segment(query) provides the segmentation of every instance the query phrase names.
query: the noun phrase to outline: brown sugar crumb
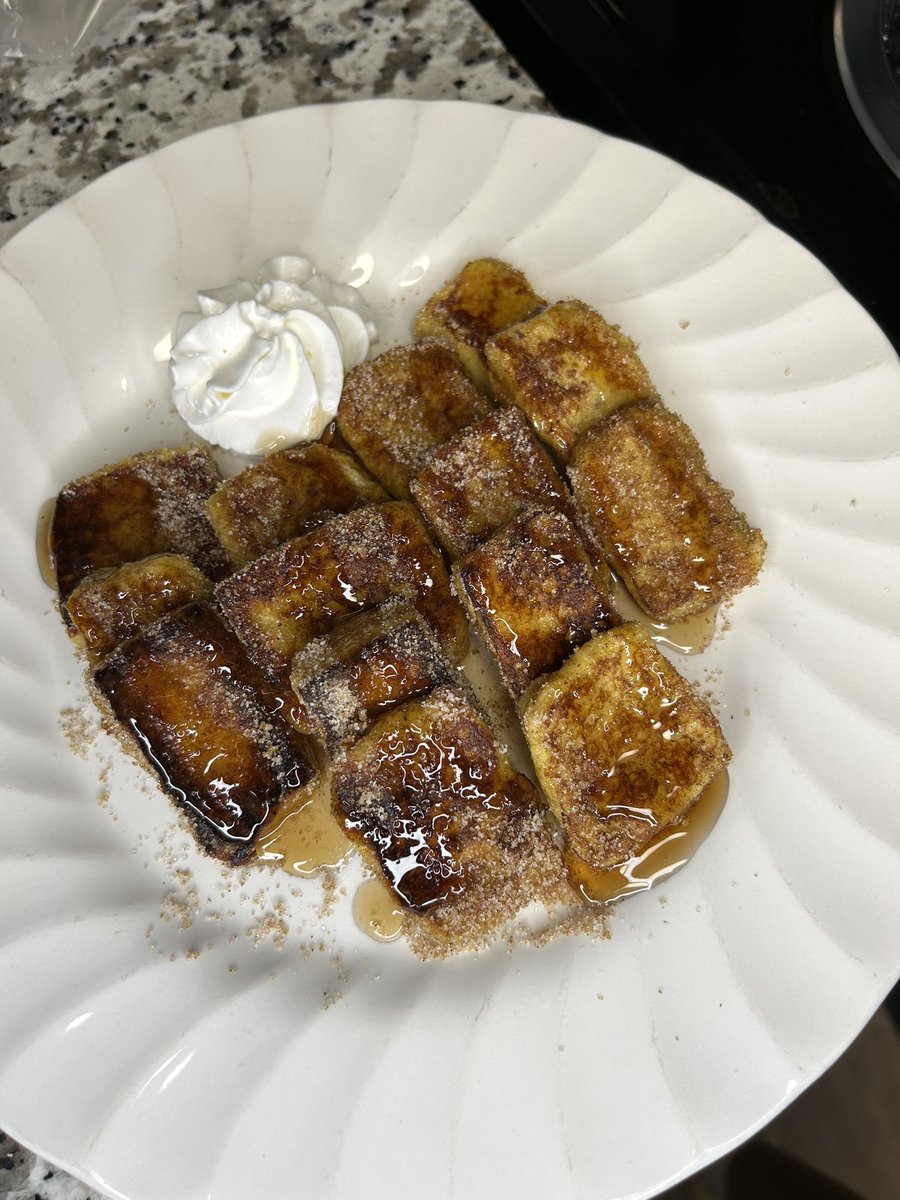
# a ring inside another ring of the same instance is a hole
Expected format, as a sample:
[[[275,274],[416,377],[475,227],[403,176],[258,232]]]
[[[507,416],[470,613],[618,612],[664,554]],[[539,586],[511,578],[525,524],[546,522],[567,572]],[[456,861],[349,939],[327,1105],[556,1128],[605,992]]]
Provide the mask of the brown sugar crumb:
[[[565,833],[568,865],[576,876],[581,865],[595,871],[613,869],[641,852],[660,829],[683,817],[707,785],[730,760],[730,752],[711,709],[657,649],[646,630],[638,624],[626,624],[600,634],[576,650],[559,671],[537,681],[523,699],[521,710],[524,730],[541,786]]]
[[[554,902],[564,885],[561,858],[544,819],[543,805],[531,782],[513,770],[471,699],[456,687],[444,685],[422,699],[411,701],[383,715],[335,766],[333,806],[344,827],[407,916],[406,931],[412,950],[427,956],[454,952],[484,944],[523,907],[533,901]]]
[[[454,567],[456,590],[494,660],[513,699],[517,700],[534,679],[558,668],[575,647],[618,621],[612,598],[612,580],[604,563],[592,563],[573,524],[560,512],[528,508],[513,520]]]
[[[449,577],[437,548],[431,543],[413,506],[402,501],[369,506],[335,517],[315,530],[264,555],[218,586],[215,594],[225,616],[253,658],[273,679],[286,680],[293,656],[311,640],[327,631],[337,619],[373,606],[393,595],[404,594],[434,628],[448,656],[458,661],[467,646],[467,627],[462,610],[450,591]]]
[[[760,531],[751,527],[732,502],[732,495],[710,476],[702,450],[686,423],[660,403],[645,402],[619,410],[590,430],[576,447],[568,470],[574,494],[613,566],[641,607],[656,620],[670,620],[698,613],[724,601],[755,581],[763,562],[766,544]]]
[[[483,540],[510,521],[523,507],[535,504],[563,512],[574,519],[575,512],[570,495],[524,417],[517,409],[504,409],[468,427],[440,446],[411,485],[411,492],[437,538],[451,558],[460,558],[472,551]]]
[[[416,338],[436,337],[444,340],[452,347],[464,369],[481,390],[489,393],[490,387],[484,356],[486,340],[501,330],[532,315],[546,304],[544,299],[535,292],[524,274],[506,262],[488,257],[469,262],[442,288],[429,299],[415,319],[414,330]]]
[[[59,726],[74,756],[86,760],[89,751],[96,741],[100,726],[100,720],[95,710],[68,707],[59,711]]]
[[[535,316],[489,339],[485,351],[494,397],[501,403],[519,406],[527,415],[539,436],[563,458],[567,459],[580,435],[619,406],[657,394],[633,341],[582,301],[570,300],[553,305]]]
[[[396,498],[409,499],[409,480],[422,466],[432,451],[455,432],[490,412],[493,406],[477,391],[446,346],[433,340],[396,347],[352,369],[346,376],[337,419],[342,436],[366,466]]]
[[[160,450],[139,454],[65,485],[57,499],[50,532],[50,545],[60,593],[65,600],[78,582],[93,570],[118,567],[164,551],[183,554],[212,579],[219,579],[230,570],[227,558],[206,517],[205,502],[220,482],[220,475],[209,451],[195,445],[173,450]]]
[[[239,568],[282,542],[306,532],[315,515],[326,512],[330,515],[345,512],[362,504],[385,500],[387,496],[381,486],[367,474],[353,456],[318,443],[290,448],[273,454],[220,484],[207,503],[209,518],[234,567]]]

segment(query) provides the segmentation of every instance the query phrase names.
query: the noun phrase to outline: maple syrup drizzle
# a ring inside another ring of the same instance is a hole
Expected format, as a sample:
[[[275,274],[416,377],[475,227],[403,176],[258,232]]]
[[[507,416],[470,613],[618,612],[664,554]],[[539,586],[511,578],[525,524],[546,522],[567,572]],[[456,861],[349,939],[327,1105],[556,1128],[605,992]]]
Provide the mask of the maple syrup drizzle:
[[[379,942],[389,942],[398,938],[403,931],[404,917],[403,912],[390,892],[378,879],[370,878],[360,884],[354,895],[352,908],[354,919],[359,929],[372,939]]]
[[[615,572],[611,572],[613,586],[612,591],[613,602],[623,620],[639,622],[647,628],[653,641],[659,645],[667,647],[686,655],[692,655],[702,652],[710,645],[716,630],[717,605],[686,618],[669,621],[656,621],[640,608],[625,585]]]
[[[666,879],[689,861],[710,832],[721,814],[728,794],[729,779],[727,770],[723,769],[709,783],[685,818],[662,829],[641,854],[630,859],[619,868],[603,871],[594,870],[581,863],[576,870],[569,870],[578,889],[588,902],[605,903],[648,889]]]
[[[57,590],[57,577],[55,561],[50,548],[50,535],[56,503],[56,497],[52,497],[41,505],[38,515],[36,534],[36,553],[39,570],[44,583],[52,589]]]
[[[261,835],[257,850],[258,860],[275,864],[292,875],[310,877],[328,868],[337,867],[352,849],[350,843],[331,811],[331,772],[326,770],[311,784],[300,791],[288,811],[280,811],[274,821]]]

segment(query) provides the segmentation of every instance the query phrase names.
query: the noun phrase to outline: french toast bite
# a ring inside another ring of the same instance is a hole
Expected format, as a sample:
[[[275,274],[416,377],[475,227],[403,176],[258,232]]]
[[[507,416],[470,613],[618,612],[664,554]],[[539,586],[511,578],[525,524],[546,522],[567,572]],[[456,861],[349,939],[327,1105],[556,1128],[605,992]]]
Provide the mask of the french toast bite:
[[[335,766],[332,792],[334,813],[404,912],[419,921],[423,940],[433,939],[455,949],[484,941],[526,903],[559,886],[561,858],[544,824],[541,801],[531,782],[513,770],[474,703],[456,687],[444,685],[421,699],[410,701],[383,714]],[[407,924],[406,932],[416,950],[415,926]]]
[[[485,353],[493,394],[498,403],[515,405],[526,413],[539,437],[566,461],[579,437],[596,422],[623,404],[657,395],[633,341],[581,300],[568,300],[553,305],[535,316],[493,336],[486,344]]]
[[[484,357],[486,340],[506,327],[529,317],[544,306],[546,301],[534,291],[523,273],[502,260],[488,257],[469,262],[443,287],[428,300],[415,319],[414,332],[417,338],[434,337],[445,341],[451,346],[464,369],[479,389],[490,394],[490,384]]]
[[[643,402],[619,410],[590,430],[576,445],[568,471],[575,498],[605,550],[608,559],[638,603],[653,619],[670,620],[695,614],[722,602],[755,581],[764,561],[765,541],[759,530],[750,527],[744,515],[735,508],[731,494],[710,476],[701,447],[685,422],[659,403]]]
[[[449,577],[439,552],[428,537],[413,506],[403,501],[371,505],[334,517],[316,529],[265,554],[216,586],[216,598],[225,616],[245,646],[249,655],[273,680],[287,681],[293,656],[311,640],[327,631],[337,619],[373,606],[396,594],[406,594],[421,614],[432,624],[448,656],[456,662],[465,654],[468,636],[464,613],[450,591]]]
[[[659,651],[644,627],[631,623],[600,633],[577,649],[558,671],[536,681],[523,698],[521,708],[523,727],[541,786],[565,833],[568,870],[576,881],[581,872],[615,869],[641,853],[660,830],[684,817],[710,782],[729,761],[730,751],[711,709]]]
[[[161,618],[116,649],[93,674],[96,687],[109,703],[122,731],[157,775],[164,789],[187,814],[199,845],[210,854],[234,865],[252,856],[261,827],[289,793],[307,783],[314,773],[307,740],[284,719],[283,699],[271,691],[230,630],[210,605],[199,600]]]
[[[212,598],[212,584],[184,555],[159,554],[116,568],[96,571],[86,577],[75,587],[64,605],[71,631],[76,633],[91,660],[99,660],[151,621],[194,600]]]
[[[521,412],[513,408],[499,410],[461,431],[435,451],[424,468],[411,483],[411,492],[434,534],[452,560],[463,557],[499,528],[508,523],[523,507],[534,504],[555,509],[574,518],[575,512],[569,492]]]
[[[465,375],[448,347],[434,340],[396,347],[352,369],[346,376],[337,418],[340,433],[370,472],[397,498],[409,499],[409,478],[419,470],[432,450],[460,429],[490,412],[493,407]]]
[[[209,519],[234,568],[238,569],[282,542],[306,532],[315,517],[324,512],[334,515],[368,503],[387,500],[386,492],[351,455],[318,443],[281,450],[222,482],[206,503]]]
[[[387,708],[420,695],[454,678],[455,668],[444,655],[434,630],[404,596],[395,596],[376,607],[345,618],[320,638],[313,639],[294,657],[290,680],[299,703],[300,722],[320,739],[331,757],[364,734],[372,719]]]
[[[55,565],[58,589],[64,601],[78,582],[93,570],[115,567],[166,551],[185,555],[212,580],[223,577],[231,568],[206,516],[205,503],[220,482],[220,474],[208,449],[197,446],[185,446],[179,449],[151,451],[137,455],[65,485],[57,499],[50,530],[50,551]]]
[[[611,597],[611,578],[604,562],[594,565],[588,557],[579,534],[568,518],[557,511],[529,508],[454,566],[453,574],[456,590],[471,620],[497,664],[504,683],[515,701],[535,678],[557,669],[576,647],[595,634],[619,622]]]

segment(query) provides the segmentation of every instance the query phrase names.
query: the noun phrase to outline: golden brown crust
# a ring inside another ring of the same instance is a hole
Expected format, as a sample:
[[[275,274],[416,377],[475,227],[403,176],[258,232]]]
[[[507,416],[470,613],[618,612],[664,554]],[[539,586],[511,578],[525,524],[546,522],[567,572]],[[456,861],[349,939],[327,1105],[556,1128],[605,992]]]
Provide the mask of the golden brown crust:
[[[586,434],[576,446],[568,472],[575,497],[604,547],[607,556],[640,605],[651,616],[662,621],[684,617],[718,604],[755,581],[763,562],[766,542],[732,503],[732,494],[711,478],[699,443],[683,421],[659,403],[644,402],[617,411]]]
[[[545,300],[535,292],[522,272],[499,259],[487,257],[469,262],[442,288],[429,299],[414,320],[414,333],[417,338],[435,337],[445,340],[453,349],[463,367],[480,389],[489,392],[490,387],[484,357],[484,346],[488,338],[510,325],[525,319],[544,306]]]
[[[309,533],[267,553],[216,587],[217,602],[256,663],[274,679],[286,679],[294,654],[333,625],[336,619],[375,605],[393,595],[405,594],[434,628],[448,656],[457,661],[464,655],[468,636],[464,614],[450,592],[449,577],[439,552],[429,539],[414,509],[409,503],[395,501],[368,506],[333,518]]]
[[[453,560],[468,554],[486,538],[509,522],[523,507],[535,504],[562,512],[574,518],[575,512],[569,492],[522,414],[517,409],[503,409],[461,431],[437,450],[411,485],[412,494],[441,545]]]
[[[649,375],[639,357],[634,343],[616,327],[607,323],[597,312],[579,300],[567,300],[553,305],[536,316],[494,336],[486,343],[485,352],[493,393],[497,402],[516,405],[525,412],[539,436],[564,459],[568,458],[579,436],[604,416],[625,403],[657,395]]]
[[[453,678],[457,672],[443,652],[432,627],[403,596],[397,596],[376,607],[341,620],[323,637],[314,639],[294,657],[290,681],[297,696],[304,724],[319,738],[331,757],[364,734],[373,717],[393,706],[416,697]]]
[[[90,660],[97,661],[153,620],[196,599],[211,599],[213,585],[184,555],[160,554],[117,568],[93,572],[77,585],[64,605],[71,627],[77,631]]]
[[[523,698],[521,711],[525,733],[542,788],[565,833],[568,852],[598,871],[616,867],[639,853],[659,830],[685,815],[704,788],[727,763],[731,754],[712,711],[660,652],[642,626],[627,623],[594,637],[573,653],[560,670],[535,682]]]
[[[332,792],[334,813],[404,909],[428,923],[430,936],[463,944],[486,937],[530,899],[540,898],[540,879],[558,884],[561,860],[543,824],[541,802],[531,782],[513,770],[472,701],[456,687],[442,686],[421,700],[410,701],[381,717],[336,766]],[[532,891],[523,893],[520,880]]]
[[[420,469],[432,450],[460,429],[490,412],[492,407],[463,372],[448,347],[434,340],[395,348],[351,370],[346,376],[338,416],[339,432],[372,474],[397,498],[408,499],[410,478]]]
[[[58,495],[50,532],[50,547],[61,597],[65,600],[78,582],[93,570],[116,567],[162,552],[180,553],[192,560],[210,579],[222,578],[231,568],[207,518],[204,504],[220,482],[220,474],[207,448],[187,446],[172,450],[159,450],[139,454],[67,484]]]
[[[230,479],[223,481],[207,502],[207,510],[212,526],[229,555],[234,568],[238,569],[280,543],[307,531],[314,517],[324,512],[334,515],[364,504],[388,499],[384,489],[368,475],[352,455],[316,443],[282,450],[249,467]]]
[[[577,530],[563,514],[554,511],[529,508],[461,561],[453,570],[456,589],[472,621],[495,660],[505,684],[515,701],[535,678],[557,669],[573,650],[591,636],[617,623],[609,572],[603,562],[595,566],[589,559]]]
[[[305,739],[284,720],[282,698],[272,691],[248,659],[238,641],[209,604],[197,601],[159,619],[120,647],[95,672],[94,681],[125,733],[132,737],[165,790],[189,816],[198,842],[206,852],[234,864],[251,857],[262,825],[289,792],[308,783],[314,770]]]

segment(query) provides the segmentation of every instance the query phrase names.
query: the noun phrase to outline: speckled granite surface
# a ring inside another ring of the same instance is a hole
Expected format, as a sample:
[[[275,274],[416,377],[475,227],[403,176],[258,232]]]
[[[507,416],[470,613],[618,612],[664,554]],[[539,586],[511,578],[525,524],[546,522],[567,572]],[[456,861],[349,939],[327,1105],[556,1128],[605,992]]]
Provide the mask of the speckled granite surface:
[[[480,101],[536,112],[546,109],[543,97],[465,0],[262,0],[250,4],[229,0],[135,0],[96,34],[78,57],[50,65],[7,57],[0,62],[0,244],[45,210],[116,166],[192,133],[254,115],[303,104],[385,96]],[[32,1155],[0,1132],[0,1197],[16,1200],[92,1200],[98,1195]]]

